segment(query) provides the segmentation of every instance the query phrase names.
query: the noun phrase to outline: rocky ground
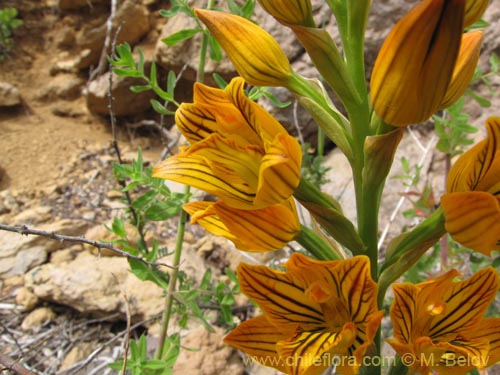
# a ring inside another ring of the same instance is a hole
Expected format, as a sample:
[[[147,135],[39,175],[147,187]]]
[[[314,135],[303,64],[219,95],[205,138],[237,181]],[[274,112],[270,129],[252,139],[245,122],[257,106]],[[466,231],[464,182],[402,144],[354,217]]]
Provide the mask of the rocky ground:
[[[106,64],[99,68],[106,37],[106,22],[110,14],[110,2],[105,0],[4,0],[1,5],[17,7],[25,24],[15,32],[14,48],[0,65],[0,224],[24,225],[50,232],[100,241],[113,240],[105,227],[116,216],[124,216],[125,205],[112,171],[112,164],[117,161],[109,117],[108,98],[109,75]],[[163,291],[151,282],[141,282],[131,274],[126,260],[82,245],[4,231],[0,231],[0,355],[7,355],[39,374],[112,374],[105,366],[121,357],[127,332],[126,319],[128,308],[134,338],[146,332],[152,348],[158,333],[158,319],[163,307]],[[125,41],[145,52],[147,64],[156,59],[163,75],[170,70],[183,73],[177,88],[178,101],[189,100],[197,62],[198,41],[194,40],[169,49],[159,41],[164,37],[189,26],[189,20],[181,16],[168,21],[159,15],[159,10],[168,6],[168,2],[153,0],[122,0],[119,4],[114,20],[114,32],[119,24],[118,43]],[[136,157],[138,146],[143,150],[145,165],[152,165],[158,161],[166,146],[178,138],[170,118],[163,121],[149,108],[150,94],[132,95],[128,89],[135,81],[113,77],[114,113],[117,119],[117,138],[125,163]],[[175,373],[192,375],[255,374],[275,374],[272,370],[245,366],[237,352],[222,344],[224,328],[217,328],[215,334],[209,334],[194,321],[183,334],[183,346],[199,350],[182,350]],[[222,240],[208,236],[198,229],[190,227],[186,236],[183,269],[194,278],[210,266],[217,275],[227,266],[233,268],[243,257]],[[372,63],[384,35],[406,9],[381,0],[375,1],[369,24],[367,60]],[[309,76],[315,75],[302,50],[286,31],[258,10],[257,16],[265,28],[278,38],[297,71]],[[349,213],[353,199],[348,193],[348,173],[342,172],[343,158],[333,151],[326,160],[332,168],[327,191],[339,197],[339,191],[347,191],[341,198]],[[298,118],[302,136],[313,142],[314,125],[306,113],[300,111],[294,116],[293,106],[275,115],[294,132],[294,117]],[[484,53],[499,52],[500,8],[494,3],[487,17],[493,24],[486,36]],[[176,229],[175,220],[148,226],[149,235],[168,248],[172,248]],[[228,78],[235,73],[227,61],[207,64],[208,73],[216,71]],[[401,155],[414,155],[416,161],[422,152],[413,138],[407,136]],[[320,1],[315,1],[315,12],[335,35],[334,25],[326,18]],[[481,124],[489,113],[471,105],[476,124]],[[394,184],[387,202],[397,202],[403,187]],[[382,223],[387,226],[394,204],[386,210]],[[424,144],[430,140],[426,132],[416,132]],[[436,166],[427,160],[428,171]],[[286,100],[285,92],[276,92]],[[500,108],[497,98],[493,107]],[[417,0],[406,2],[406,7]]]

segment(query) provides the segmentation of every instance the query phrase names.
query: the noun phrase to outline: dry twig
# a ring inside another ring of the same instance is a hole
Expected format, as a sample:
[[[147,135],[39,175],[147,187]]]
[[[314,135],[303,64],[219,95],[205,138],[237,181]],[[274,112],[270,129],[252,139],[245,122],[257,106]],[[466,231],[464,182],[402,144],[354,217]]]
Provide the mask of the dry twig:
[[[0,364],[4,366],[3,368],[0,368],[0,373],[6,370],[14,371],[16,373],[20,375],[36,375],[36,374],[25,367],[20,363],[14,360],[8,356],[1,353],[0,354]]]
[[[50,238],[60,242],[70,242],[87,244],[96,248],[99,250],[107,249],[128,259],[138,260],[148,266],[153,267],[162,266],[170,268],[174,268],[173,267],[164,263],[150,262],[141,257],[133,255],[113,246],[109,243],[95,241],[87,239],[82,236],[78,237],[74,236],[63,235],[52,232],[43,231],[43,230],[32,229],[25,225],[21,226],[11,226],[3,224],[0,224],[0,230],[8,231],[18,233],[22,235],[35,235]]]

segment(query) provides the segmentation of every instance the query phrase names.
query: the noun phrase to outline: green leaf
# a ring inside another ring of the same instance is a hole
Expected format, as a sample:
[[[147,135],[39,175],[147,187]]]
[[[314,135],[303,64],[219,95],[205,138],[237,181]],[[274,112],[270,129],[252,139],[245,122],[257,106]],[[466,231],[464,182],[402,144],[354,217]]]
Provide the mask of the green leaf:
[[[168,74],[167,81],[167,92],[173,99],[174,95],[174,92],[177,81],[176,75],[174,71],[170,70]]]
[[[467,89],[466,92],[469,96],[477,102],[481,107],[485,108],[489,108],[491,105],[491,101],[477,94],[473,91],[469,89]]]
[[[138,93],[150,90],[153,88],[149,85],[135,85],[130,87],[130,90],[135,93]]]
[[[212,76],[215,82],[220,89],[224,89],[228,84],[218,73],[213,73]]]
[[[245,4],[241,7],[241,16],[247,19],[251,19],[250,18],[254,13],[256,2],[255,0],[247,0]]]
[[[178,14],[181,10],[181,7],[177,5],[178,6],[173,5],[170,9],[167,10],[163,9],[159,11],[159,14],[163,17],[167,18],[171,18]]]
[[[491,67],[491,71],[494,73],[498,73],[500,69],[500,59],[498,55],[494,53],[493,52],[489,59],[489,62]]]
[[[211,59],[217,62],[221,60],[222,60],[222,50],[219,44],[215,38],[210,34],[209,33],[208,38],[209,54]]]
[[[143,194],[133,201],[132,206],[134,209],[143,210],[156,198],[156,193],[154,190],[150,190]]]
[[[143,281],[148,280],[153,282],[165,290],[169,289],[168,288],[168,281],[166,275],[157,269],[149,266],[146,264],[136,259],[128,259],[129,264],[131,268],[131,272],[139,279]]]
[[[291,101],[287,101],[283,102],[281,101],[274,95],[268,91],[264,91],[263,94],[276,108],[285,108],[291,104]]]
[[[176,113],[170,110],[169,110],[162,105],[159,101],[155,99],[151,99],[150,102],[154,110],[158,113],[162,115],[173,115]]]
[[[191,38],[201,31],[200,29],[184,29],[170,35],[162,40],[162,42],[166,44],[168,46],[174,46],[179,43],[183,41]]]
[[[112,224],[112,232],[121,238],[127,238],[127,234],[126,232],[124,220],[117,217],[115,217]]]
[[[239,7],[235,2],[234,0],[227,0],[227,4],[231,13],[238,15],[241,15],[241,12]]]
[[[176,215],[180,212],[182,208],[181,204],[177,205],[173,204],[173,202],[165,201],[158,201],[151,205],[145,212],[146,217],[150,220],[155,221],[163,221],[168,219]]]

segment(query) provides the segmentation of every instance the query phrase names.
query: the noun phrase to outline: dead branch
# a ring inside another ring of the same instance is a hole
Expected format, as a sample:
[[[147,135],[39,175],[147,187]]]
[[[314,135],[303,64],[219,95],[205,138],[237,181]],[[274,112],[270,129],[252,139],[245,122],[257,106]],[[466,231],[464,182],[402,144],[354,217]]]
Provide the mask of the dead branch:
[[[5,367],[1,368],[0,367],[0,372],[3,372],[5,370],[9,370],[14,372],[20,375],[36,375],[35,373],[29,370],[20,363],[14,360],[8,356],[4,354],[0,353],[0,364]]]
[[[111,35],[114,21],[116,16],[117,2],[116,0],[111,0],[111,8],[110,15],[107,20],[106,25],[106,35],[103,48],[98,65],[95,70],[91,74],[89,80],[92,80],[104,73],[106,66],[107,58],[110,47],[111,41]]]
[[[128,259],[132,259],[137,260],[148,266],[153,267],[163,266],[169,268],[175,268],[164,263],[150,262],[141,257],[133,255],[113,246],[109,243],[95,241],[87,239],[82,236],[78,237],[58,234],[53,232],[49,232],[42,230],[32,229],[25,225],[19,227],[0,224],[0,230],[8,231],[18,233],[22,235],[35,235],[53,239],[62,243],[65,242],[69,242],[87,244],[96,248],[99,250],[107,249]]]

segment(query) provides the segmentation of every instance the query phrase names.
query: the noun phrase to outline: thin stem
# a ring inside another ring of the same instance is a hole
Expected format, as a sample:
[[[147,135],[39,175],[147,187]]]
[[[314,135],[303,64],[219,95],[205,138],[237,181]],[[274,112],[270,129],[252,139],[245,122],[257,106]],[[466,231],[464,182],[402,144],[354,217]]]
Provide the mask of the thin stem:
[[[158,345],[156,349],[155,359],[161,359],[163,354],[163,350],[168,331],[168,327],[172,312],[173,303],[175,290],[178,277],[180,261],[181,260],[183,240],[185,231],[185,227],[187,219],[187,213],[183,210],[180,214],[177,233],[173,264],[172,263],[173,269],[170,278],[165,303],[165,307],[163,311],[162,321]],[[186,185],[184,191],[185,197],[189,196],[190,187]]]
[[[168,327],[171,316],[174,297],[179,270],[178,270],[180,263],[182,252],[182,248],[187,218],[187,214],[185,211],[181,211],[179,219],[173,265],[174,268],[170,276],[166,299],[165,300],[165,307],[163,313],[159,340],[155,355],[155,359],[161,359],[165,342],[168,332]],[[200,57],[197,74],[197,82],[203,82],[204,78],[208,43],[208,35],[204,33],[202,39],[200,50]],[[186,185],[184,191],[186,204],[188,202],[190,193],[190,186]],[[213,9],[215,2],[215,0],[208,0],[206,9]]]
[[[112,144],[117,156],[118,162],[122,166],[124,163],[121,155],[121,151],[117,140],[116,123],[116,119],[114,113],[114,98],[112,94],[113,78],[113,72],[112,74],[113,67],[111,61],[109,67],[110,75],[109,73],[108,92],[108,103],[112,133]],[[128,190],[124,192],[124,193],[132,219],[138,233],[141,250],[148,254],[148,248],[143,228],[143,224],[140,223],[139,216],[133,206],[132,199]],[[118,35],[121,29],[120,25],[116,31],[112,44],[112,55],[110,61],[113,60],[115,57],[114,52],[116,49],[116,43]],[[118,182],[123,189],[127,186],[124,180],[118,180]]]
[[[150,267],[164,266],[165,267],[171,268],[171,266],[164,263],[150,262],[143,258],[131,254],[113,246],[111,243],[100,242],[87,239],[82,236],[71,236],[59,234],[31,228],[25,225],[19,226],[11,226],[3,224],[0,224],[0,230],[8,231],[18,233],[22,235],[34,235],[53,239],[61,243],[68,242],[87,244],[96,248],[100,251],[102,249],[107,249],[128,259],[133,259],[141,262]]]

